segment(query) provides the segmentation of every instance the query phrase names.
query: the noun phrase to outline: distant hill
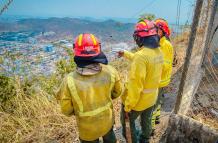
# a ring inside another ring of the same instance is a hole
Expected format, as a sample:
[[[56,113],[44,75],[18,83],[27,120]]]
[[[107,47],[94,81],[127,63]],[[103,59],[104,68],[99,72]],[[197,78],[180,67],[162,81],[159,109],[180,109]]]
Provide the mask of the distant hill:
[[[86,33],[88,32],[93,33],[98,37],[106,41],[129,41],[130,37],[132,40],[132,35],[134,27],[134,23],[123,23],[112,20],[102,21],[93,21],[75,18],[52,18],[44,19],[34,18],[31,18],[27,19],[23,19],[15,21],[0,21],[0,32],[15,32],[24,31],[45,32],[53,32],[56,34],[56,38],[64,36],[72,36],[74,37],[80,33]]]

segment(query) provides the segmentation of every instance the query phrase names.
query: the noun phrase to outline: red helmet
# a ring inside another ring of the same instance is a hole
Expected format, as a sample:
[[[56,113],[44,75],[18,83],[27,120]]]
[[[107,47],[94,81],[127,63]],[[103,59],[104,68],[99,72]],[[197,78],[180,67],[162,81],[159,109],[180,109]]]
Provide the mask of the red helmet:
[[[157,30],[154,23],[146,19],[142,21],[140,21],[138,22],[135,27],[134,36],[145,37],[155,35],[157,35]]]
[[[169,37],[171,33],[168,25],[167,21],[163,19],[156,19],[155,21],[155,25],[158,27]]]
[[[85,33],[87,34],[81,34],[75,39],[74,46],[74,52],[75,56],[88,57],[95,56],[99,55],[101,51],[101,47],[98,39],[92,34],[91,34]]]

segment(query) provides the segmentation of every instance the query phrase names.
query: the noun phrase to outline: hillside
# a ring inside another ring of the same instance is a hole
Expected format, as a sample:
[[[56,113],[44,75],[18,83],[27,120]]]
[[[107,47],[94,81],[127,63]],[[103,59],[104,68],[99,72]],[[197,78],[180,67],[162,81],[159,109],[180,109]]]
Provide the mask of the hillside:
[[[99,37],[105,41],[109,40],[114,42],[122,40],[123,41],[128,41],[131,37],[133,31],[134,25],[135,24],[129,23],[123,23],[112,20],[107,20],[102,22],[98,22],[80,19],[74,18],[58,18],[38,19],[30,18],[28,19],[20,19],[22,20],[8,22],[8,21],[4,22],[0,21],[0,32],[15,32],[24,31],[45,32],[54,32],[56,38],[66,36],[75,36],[79,34],[80,33],[84,33],[89,32],[95,34]]]
[[[4,78],[0,76],[0,80],[5,89],[9,89],[6,93],[8,95],[12,95],[9,97],[5,97],[5,91],[6,90],[0,90],[0,94],[5,98],[1,98],[6,102],[1,102],[0,111],[0,132],[3,134],[0,134],[0,140],[3,142],[55,142],[59,143],[64,142],[71,142],[78,143],[79,141],[75,118],[73,117],[67,117],[62,114],[60,110],[60,107],[54,95],[64,75],[73,70],[74,70],[74,65],[72,60],[63,60],[56,64],[58,70],[54,74],[47,76],[40,75],[36,76],[32,79],[22,80],[16,76],[10,79]],[[116,135],[121,143],[125,143],[125,142],[121,135],[120,114],[120,109],[121,103],[120,99],[114,101],[115,119],[115,129]],[[121,77],[123,81],[126,79],[129,62],[122,58],[114,61],[109,64],[113,65],[121,74]],[[178,68],[183,64],[184,51],[187,44],[187,39],[182,38],[176,41],[172,41],[177,44],[179,52],[178,55],[181,59],[179,63]],[[176,96],[170,96],[166,98],[170,98],[164,107],[163,111],[165,117],[165,112],[169,113],[172,109]],[[172,86],[169,88],[173,90],[172,95],[176,95],[178,83],[178,75],[176,74],[173,81]],[[158,127],[155,138],[153,136],[151,142],[156,142],[164,131],[162,127]],[[176,73],[178,69],[175,69],[174,73]]]
[[[66,42],[65,40],[60,40],[59,43],[54,42],[56,47],[62,52],[56,54],[60,56],[55,63],[55,72],[48,75],[34,74],[37,75],[29,79],[27,76],[21,77],[14,75],[11,78],[0,74],[0,85],[2,85],[0,89],[0,141],[3,142],[70,142],[78,143],[79,141],[75,117],[67,117],[62,114],[55,96],[58,87],[64,76],[75,69],[75,65],[73,61],[72,48],[64,48],[57,45]],[[35,66],[37,62],[34,58],[31,58],[31,51],[32,49],[37,60],[43,60],[39,63],[45,67],[45,71],[48,71],[47,67],[51,66],[51,61],[54,61],[55,54],[45,51],[44,46],[40,47],[37,42],[32,43],[33,48],[31,48],[29,43],[24,41],[33,35],[37,37],[37,33],[45,33],[40,35],[52,34],[51,39],[59,39],[65,36],[74,36],[82,31],[95,33],[97,35],[104,41],[108,41],[108,45],[111,46],[113,42],[119,42],[127,40],[127,44],[132,39],[131,34],[132,34],[133,24],[127,24],[116,22],[112,20],[101,22],[96,22],[78,19],[64,18],[51,18],[49,19],[26,19],[17,21],[9,22],[7,28],[7,24],[0,25],[2,33],[0,35],[12,34],[11,38],[8,42],[6,37],[4,46],[3,44],[2,47],[12,47],[19,46],[20,41],[13,43],[14,34],[19,36],[24,43],[18,51],[24,53],[28,53],[27,60],[31,62],[30,64]],[[169,116],[174,106],[181,76],[181,70],[184,62],[185,52],[188,42],[189,33],[187,31],[176,37],[172,37],[171,41],[177,52],[177,56],[178,62],[173,70],[173,74],[172,81],[167,90],[170,93],[165,96],[166,101],[163,106],[162,110],[161,123],[157,127],[151,139],[151,143],[159,142],[160,137],[164,134]],[[116,117],[114,128],[116,135],[121,143],[125,143],[121,135],[120,112],[121,101],[119,99],[114,101],[115,118]],[[123,81],[126,80],[129,63],[125,60],[121,58],[110,62],[119,72]],[[216,118],[212,116],[205,116],[211,119],[210,123],[215,127],[217,127]],[[199,109],[200,104],[207,100],[202,98],[197,98],[197,109]],[[8,54],[9,58],[18,60],[18,57],[23,60],[23,57],[19,55],[14,58],[13,55]],[[22,51],[22,46],[26,46],[26,51]],[[39,66],[36,66],[34,70],[38,70]],[[123,46],[119,44],[118,47],[125,47],[125,45]],[[52,48],[52,46],[46,46],[46,48]],[[216,100],[215,94],[212,99]],[[51,59],[45,58],[46,57],[52,57]],[[27,33],[19,31],[28,31]],[[113,48],[106,48],[106,50],[111,49]],[[38,57],[37,56],[42,54],[42,56]],[[208,99],[213,96],[208,96]],[[35,33],[36,35],[32,34],[31,32]],[[11,39],[13,42],[9,43]],[[15,44],[10,46],[9,44]],[[69,59],[66,58],[68,55]]]

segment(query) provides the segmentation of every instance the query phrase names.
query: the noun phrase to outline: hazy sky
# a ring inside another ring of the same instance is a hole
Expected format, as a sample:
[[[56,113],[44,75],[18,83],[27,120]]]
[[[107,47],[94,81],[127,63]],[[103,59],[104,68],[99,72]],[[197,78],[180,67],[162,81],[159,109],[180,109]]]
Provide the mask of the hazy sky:
[[[31,16],[48,17],[52,16],[53,17],[67,17],[65,16],[74,17],[84,17],[103,18],[107,17],[128,18],[137,18],[140,14],[145,13],[153,13],[158,17],[162,17],[172,23],[175,23],[176,19],[177,4],[178,0],[14,0],[7,11],[3,15],[22,15]],[[182,0],[181,11],[181,22],[186,22],[188,18],[191,20],[191,14],[193,10],[191,5],[193,4],[195,0]],[[2,7],[2,1],[1,4]],[[2,0],[5,1],[7,0]]]

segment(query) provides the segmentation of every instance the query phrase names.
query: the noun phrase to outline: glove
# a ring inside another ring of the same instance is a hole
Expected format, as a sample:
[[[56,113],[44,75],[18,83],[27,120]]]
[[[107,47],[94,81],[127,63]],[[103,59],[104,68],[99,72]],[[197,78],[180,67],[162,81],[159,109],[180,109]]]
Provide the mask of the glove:
[[[117,47],[113,47],[112,51],[111,51],[114,55],[115,53],[118,58],[119,58],[123,56],[124,55],[124,51],[123,48]]]
[[[124,56],[124,51],[118,51],[118,56],[119,58]]]

